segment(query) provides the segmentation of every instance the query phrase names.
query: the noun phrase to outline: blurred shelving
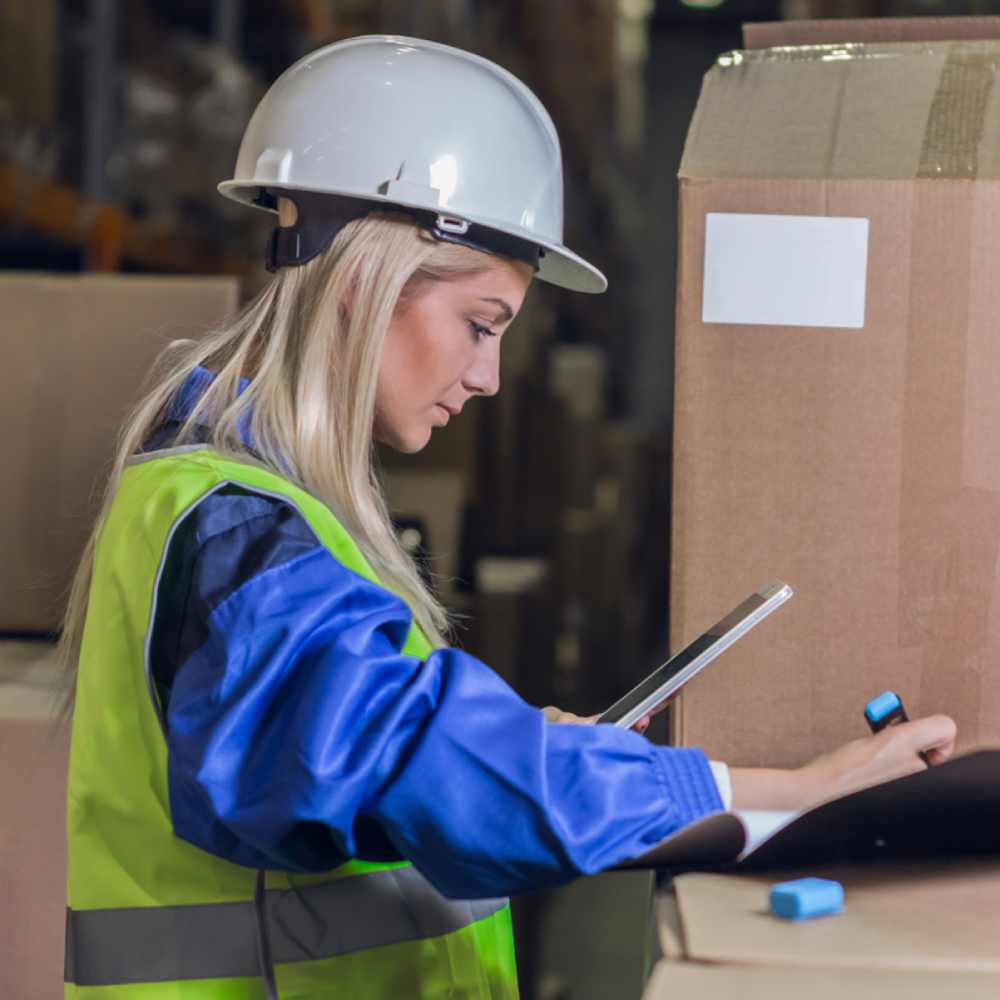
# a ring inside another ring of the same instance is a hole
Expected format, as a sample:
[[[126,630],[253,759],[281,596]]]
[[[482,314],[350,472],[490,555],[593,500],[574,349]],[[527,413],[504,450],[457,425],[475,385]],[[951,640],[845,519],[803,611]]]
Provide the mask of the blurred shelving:
[[[172,273],[219,273],[240,275],[248,271],[246,258],[220,254],[216,248],[163,225],[135,218],[117,205],[91,202],[70,186],[35,176],[15,163],[0,161],[0,227],[6,227],[10,233],[33,232],[69,247],[77,248],[82,252],[85,270],[116,271],[125,267]]]

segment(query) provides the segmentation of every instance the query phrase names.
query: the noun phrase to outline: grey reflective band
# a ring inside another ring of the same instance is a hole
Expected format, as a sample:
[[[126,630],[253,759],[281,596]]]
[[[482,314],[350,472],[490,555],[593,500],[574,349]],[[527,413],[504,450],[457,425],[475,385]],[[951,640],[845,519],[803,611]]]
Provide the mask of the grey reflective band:
[[[258,977],[260,973],[253,900],[240,902],[158,907],[67,911],[65,981],[80,986],[91,986],[233,977]],[[294,889],[267,890],[267,911],[271,952],[275,965],[335,957],[357,951],[448,934],[495,914],[507,904],[507,899],[456,901],[441,896],[414,867],[405,867],[377,871]]]

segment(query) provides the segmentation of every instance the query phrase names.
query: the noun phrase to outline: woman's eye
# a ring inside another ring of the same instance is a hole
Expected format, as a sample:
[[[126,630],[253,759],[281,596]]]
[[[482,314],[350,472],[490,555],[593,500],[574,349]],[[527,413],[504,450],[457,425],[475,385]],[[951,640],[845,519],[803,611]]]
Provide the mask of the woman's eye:
[[[497,335],[493,330],[488,327],[469,319],[468,323],[470,328],[478,339],[487,336],[492,337]]]

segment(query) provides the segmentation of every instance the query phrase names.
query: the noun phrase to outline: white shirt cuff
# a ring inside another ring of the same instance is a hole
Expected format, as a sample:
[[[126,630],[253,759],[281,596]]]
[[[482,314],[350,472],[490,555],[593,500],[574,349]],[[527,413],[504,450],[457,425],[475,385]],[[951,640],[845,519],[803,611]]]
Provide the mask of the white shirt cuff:
[[[731,809],[732,805],[732,787],[729,767],[724,763],[713,761],[709,761],[709,765],[716,783],[721,801],[722,799],[723,809],[727,811]]]

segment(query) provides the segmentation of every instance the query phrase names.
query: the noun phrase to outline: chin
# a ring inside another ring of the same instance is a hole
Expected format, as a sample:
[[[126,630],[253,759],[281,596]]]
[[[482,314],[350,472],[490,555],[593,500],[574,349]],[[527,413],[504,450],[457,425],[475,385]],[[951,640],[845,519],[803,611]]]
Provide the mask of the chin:
[[[414,454],[424,449],[429,442],[431,435],[431,428],[427,428],[411,431],[407,433],[396,433],[382,437],[382,442],[398,452],[404,454]]]

